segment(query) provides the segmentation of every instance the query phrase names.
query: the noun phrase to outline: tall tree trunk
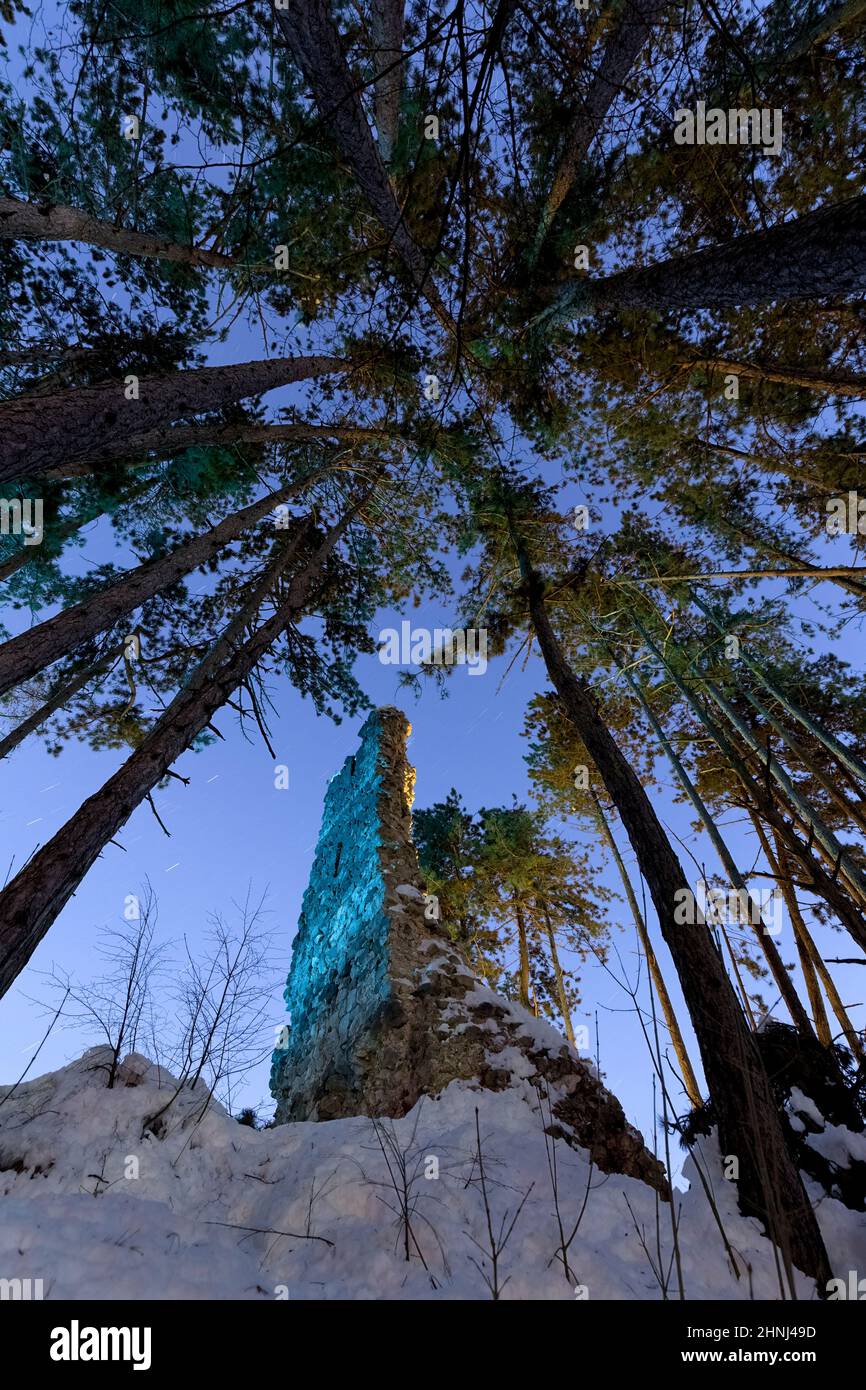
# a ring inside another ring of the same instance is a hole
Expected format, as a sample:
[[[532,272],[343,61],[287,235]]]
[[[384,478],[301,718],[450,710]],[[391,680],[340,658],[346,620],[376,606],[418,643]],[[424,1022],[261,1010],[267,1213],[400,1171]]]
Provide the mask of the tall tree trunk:
[[[455,331],[453,323],[442,303],[432,278],[432,261],[417,244],[408,229],[360,101],[358,86],[348,68],[327,0],[294,0],[289,14],[275,8],[276,21],[290,51],[311,89],[325,127],[333,134],[341,153],[353,171],[359,188],[387,234],[395,251],[406,267],[415,286],[424,296],[437,318],[450,333]]]
[[[379,150],[383,163],[387,166],[393,161],[397,143],[402,89],[402,51],[404,24],[404,0],[372,0],[372,34],[374,49],[374,69],[376,76],[375,116]]]
[[[828,37],[844,26],[862,17],[866,11],[866,0],[836,0],[822,7],[809,6],[797,33],[781,48],[768,48],[761,62],[762,72],[777,69],[804,56],[815,45]]]
[[[761,743],[713,681],[705,679],[702,685],[761,765],[782,789],[795,815],[810,834],[814,831],[815,843],[835,872],[843,873],[849,891],[856,900],[866,907],[866,877],[817,812],[799,792],[778,760]]]
[[[611,851],[624,889],[641,946],[645,955],[650,978],[655,989],[670,1036],[688,1098],[694,1109],[702,1105],[702,1098],[700,1089],[676,1015],[640,908],[629,875],[601,803],[594,788],[590,785],[590,792],[603,836]]]
[[[798,706],[782,688],[768,676],[762,666],[741,650],[740,659],[791,716],[837,758],[842,765],[855,779],[855,787],[861,781],[866,785],[866,766],[855,753]],[[721,634],[725,636],[725,630],[714,611],[696,595],[691,594],[692,601],[710,620]]]
[[[26,546],[22,544],[16,552],[0,564],[0,582],[7,580],[26,564],[35,560],[42,560],[48,563],[59,558],[59,554],[45,558],[43,546]],[[74,535],[86,525],[103,515],[104,507],[102,503],[95,503],[80,514],[59,525],[53,526],[51,538],[52,546]],[[123,499],[125,503],[140,495],[150,483],[146,480],[125,491]]]
[[[85,457],[49,470],[45,476],[51,479],[65,479],[92,475],[102,463],[120,460],[132,467],[141,467],[149,464],[148,454],[158,454],[165,457],[174,452],[189,448],[246,443],[268,445],[286,443],[321,442],[332,440],[360,444],[401,437],[397,431],[381,428],[335,425],[291,424],[269,424],[251,420],[227,423],[215,420],[198,424],[169,426],[123,438],[100,450],[97,455]]]
[[[856,826],[862,831],[866,831],[866,817],[863,813],[815,761],[803,746],[790,732],[781,720],[777,719],[743,682],[737,680],[738,688],[755,710],[759,717],[777,733],[806,771],[808,771],[850,823]]]
[[[841,868],[853,897],[866,905],[866,877],[816,811],[794,785],[787,772],[769,750],[769,743],[764,746],[714,682],[697,672],[697,677],[712,700],[751,751],[768,778],[772,777],[783,790],[793,811],[811,836],[813,832],[820,850],[836,874]],[[632,615],[634,625],[657,660],[670,670],[670,666],[636,613]],[[719,632],[724,635],[724,629],[711,612],[695,600],[711,619]]]
[[[802,865],[811,881],[810,885],[819,896],[823,897],[860,947],[866,951],[866,923],[845,889],[821,865],[812,853],[810,843],[801,841],[781,813],[769,789],[751,774],[739,753],[725,733],[709,714],[689,683],[683,681],[674,667],[659,653],[660,660],[692,710],[724,756],[747,796],[746,808],[754,807],[764,821],[778,833],[797,861]]]
[[[748,233],[689,255],[679,256],[648,266],[626,270],[601,279],[576,279],[567,286],[546,293],[553,302],[547,313],[566,320],[574,315],[609,309],[650,309],[662,312],[761,305],[774,301],[784,303],[861,294],[866,288],[866,194],[832,205],[761,231]]]
[[[543,917],[554,973],[558,1002],[566,1036],[572,1046],[576,1046],[576,1042],[573,1027],[565,986],[565,982],[558,951],[555,935],[546,903],[536,899],[536,907]]]
[[[0,695],[49,666],[98,633],[110,630],[120,619],[213,558],[246,530],[264,518],[276,506],[312,486],[331,470],[324,468],[305,479],[294,483],[231,515],[207,532],[181,544],[168,554],[140,565],[103,590],[0,645]]]
[[[866,584],[854,577],[855,567],[825,569],[816,565],[808,565],[801,556],[772,542],[765,538],[757,536],[723,518],[719,518],[718,523],[722,529],[738,537],[754,550],[763,552],[786,563],[790,567],[787,572],[793,576],[798,569],[805,578],[811,574],[817,578],[830,580],[839,587],[861,600],[866,599]]]
[[[754,1015],[751,1001],[743,979],[741,969],[727,932],[723,923],[718,923],[717,929],[720,933],[725,946],[739,993],[742,1000],[744,1012],[752,1031],[756,1031],[758,1025]]]
[[[693,806],[733,887],[746,898],[748,923],[752,928],[772,976],[797,1030],[804,1038],[814,1036],[811,1024],[791,978],[771,937],[767,935],[760,906],[754,898],[713,818],[668,739],[643,690],[630,670],[617,662],[636,696],[650,724],[682,787]],[[633,621],[647,641],[647,635],[638,617],[633,614]],[[656,651],[655,646],[648,642],[651,650]]]
[[[620,9],[619,17],[608,38],[600,64],[592,79],[586,99],[581,101],[567,134],[564,148],[544,206],[530,257],[533,266],[556,213],[572,186],[583,161],[613,103],[622,91],[626,81],[648,39],[652,29],[671,6],[668,0],[628,0]]]
[[[619,812],[651,894],[663,935],[674,961],[697,1039],[718,1124],[722,1152],[738,1156],[740,1167],[739,1193],[743,1209],[763,1221],[785,1258],[823,1285],[832,1276],[820,1231],[799,1174],[789,1153],[767,1073],[705,923],[682,926],[675,921],[676,904],[690,887],[642,785],[600,717],[588,685],[569,668],[552,628],[544,603],[542,585],[517,544],[532,621],[551,680]]]
[[[767,835],[757,814],[751,809],[749,815],[771,872],[775,877],[778,889],[782,894],[790,915],[802,971],[813,1017],[816,1034],[822,1046],[829,1047],[832,1043],[832,1037],[819,982],[801,926],[805,929],[790,883],[784,883],[781,867],[774,856]],[[792,898],[795,911],[791,912]]]
[[[287,546],[280,549],[263,579],[253,587],[248,600],[132,755],[31,860],[0,894],[0,999],[5,994],[97,857],[137,807],[166,774],[172,763],[183,753],[301,611],[336,544],[354,514],[354,509],[342,517],[291,581],[275,612],[244,642],[243,635],[311,527],[306,523]]]
[[[72,389],[37,398],[22,397],[0,404],[0,482],[23,475],[31,477],[78,456],[98,456],[100,450],[131,435],[170,423],[179,418],[216,409],[293,382],[347,370],[347,362],[326,355],[253,361],[229,366],[205,367],[139,379],[139,399],[127,399],[125,392],[136,388],[119,381]]]
[[[33,241],[61,242],[76,241],[134,257],[153,258],[199,266],[230,268],[236,264],[235,259],[214,251],[183,245],[151,233],[122,228],[78,209],[60,204],[35,204],[8,198],[0,198],[0,238]]]
[[[27,737],[44,723],[55,713],[66,706],[70,700],[96,678],[106,672],[122,656],[122,647],[116,645],[106,655],[95,662],[85,666],[79,673],[67,680],[61,680],[44,703],[0,740],[0,760],[10,755]]]
[[[530,969],[526,925],[524,914],[519,900],[516,896],[513,903],[517,928],[519,956],[519,1001],[527,1009],[531,1008],[530,993]]]
[[[866,1050],[863,1045],[862,1034],[857,1031],[847,1011],[832,977],[800,910],[791,873],[791,865],[786,848],[778,836],[776,842],[777,859],[780,875],[779,879],[796,932],[805,945],[815,971],[823,986],[842,1031],[843,1036],[855,1059],[862,1065],[866,1061]]]
[[[859,399],[866,396],[866,376],[848,373],[839,373],[810,368],[798,368],[791,366],[747,363],[740,360],[732,360],[715,357],[700,357],[684,360],[678,364],[691,370],[705,370],[735,375],[745,378],[793,386],[817,392]]]
[[[841,567],[823,567],[810,566],[801,568],[769,569],[743,569],[727,571],[716,571],[658,575],[654,577],[652,582],[657,585],[695,581],[705,582],[710,579],[783,578],[805,577],[823,581],[851,577],[862,574],[866,576],[866,567],[845,566]]]

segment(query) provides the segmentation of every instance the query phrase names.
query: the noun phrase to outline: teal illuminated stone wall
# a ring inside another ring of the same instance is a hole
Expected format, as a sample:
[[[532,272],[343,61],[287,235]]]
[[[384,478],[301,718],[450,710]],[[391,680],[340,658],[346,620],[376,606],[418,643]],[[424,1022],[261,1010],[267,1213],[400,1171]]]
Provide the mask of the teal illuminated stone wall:
[[[548,1128],[569,1142],[588,1149],[600,1170],[625,1172],[665,1189],[662,1170],[593,1070],[552,1026],[494,993],[470,972],[449,938],[445,924],[430,920],[412,835],[411,813],[415,776],[405,753],[410,724],[400,711],[389,707],[373,711],[361,731],[360,747],[328,785],[317,850],[295,940],[285,996],[291,1024],[273,1056],[271,1083],[278,1121],[323,1120],[354,1115],[398,1116],[407,1113],[422,1095],[435,1096],[455,1079],[496,1090],[517,1085],[536,1108],[543,1090]]]
[[[374,711],[363,726],[360,747],[328,785],[318,846],[293,949],[291,967],[284,995],[292,1023],[286,1045],[274,1053],[271,1088],[287,1118],[323,1118],[344,1113],[363,1100],[366,1078],[355,1052],[360,1036],[385,1021],[393,1007],[389,917],[386,907],[386,864],[383,860],[383,815],[386,820],[390,810],[379,803],[397,798],[406,821],[402,836],[411,831],[411,805],[407,795],[392,783],[394,757],[404,750],[408,724],[398,710]]]

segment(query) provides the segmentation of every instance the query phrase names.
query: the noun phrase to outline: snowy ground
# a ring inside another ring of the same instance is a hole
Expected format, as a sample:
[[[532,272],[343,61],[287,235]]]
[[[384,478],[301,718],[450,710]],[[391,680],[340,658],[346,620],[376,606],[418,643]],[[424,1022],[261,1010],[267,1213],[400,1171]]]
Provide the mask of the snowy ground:
[[[173,1079],[139,1056],[128,1058],[116,1089],[105,1088],[104,1049],[96,1049],[59,1071],[21,1085],[0,1109],[0,1278],[42,1278],[45,1298],[488,1299],[494,1274],[477,1153],[476,1106],[487,1195],[495,1235],[511,1231],[497,1259],[496,1278],[505,1299],[654,1299],[679,1296],[669,1208],[639,1181],[602,1175],[560,1141],[555,1147],[560,1216],[567,1238],[583,1212],[568,1252],[569,1273],[555,1253],[561,1242],[541,1115],[534,1091],[520,1083],[500,1094],[454,1082],[437,1100],[426,1099],[403,1119],[378,1125],[367,1119],[297,1124],[259,1132],[239,1125],[200,1088],[181,1092],[158,1125],[160,1138],[142,1128],[174,1092]],[[689,1159],[690,1191],[676,1195],[682,1282],[687,1299],[779,1298],[773,1251],[753,1222],[740,1217],[711,1143],[699,1156],[742,1273],[734,1276],[710,1205]],[[825,1197],[818,1212],[836,1275],[866,1268],[866,1216]],[[406,1166],[409,1222],[407,1262],[401,1170]],[[812,1285],[803,1278],[799,1295],[809,1298]]]

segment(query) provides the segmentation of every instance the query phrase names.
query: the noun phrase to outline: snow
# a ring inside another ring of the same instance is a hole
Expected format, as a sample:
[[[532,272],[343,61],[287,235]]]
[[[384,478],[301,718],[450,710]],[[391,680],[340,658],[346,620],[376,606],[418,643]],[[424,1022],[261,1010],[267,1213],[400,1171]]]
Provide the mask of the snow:
[[[534,1090],[520,1079],[496,1094],[455,1081],[437,1099],[426,1098],[401,1120],[354,1119],[286,1125],[258,1132],[239,1124],[200,1086],[180,1092],[154,1134],[143,1127],[175,1091],[174,1079],[138,1055],[125,1060],[117,1087],[105,1086],[105,1049],[95,1048],[68,1066],[18,1087],[5,1104],[0,1092],[0,1276],[44,1279],[45,1298],[270,1299],[489,1299],[492,1273],[476,1149],[476,1106],[488,1195],[496,1229],[524,1203],[500,1261],[503,1299],[575,1299],[620,1299],[659,1299],[662,1294],[649,1259],[666,1272],[672,1264],[670,1208],[660,1206],[661,1257],[656,1248],[657,1195],[641,1182],[592,1170],[584,1154],[555,1143],[561,1223],[570,1232],[590,1187],[583,1218],[569,1250],[569,1276],[557,1258],[558,1226],[542,1122]],[[738,1215],[733,1187],[724,1180],[715,1141],[710,1138],[697,1153],[742,1272],[736,1280],[691,1157],[685,1165],[690,1191],[675,1194],[684,1289],[687,1299],[779,1298],[772,1248],[754,1221]],[[866,1267],[866,1217],[821,1194],[818,1213],[836,1274]],[[399,1204],[380,1145],[391,1138],[408,1157],[411,1220],[410,1259],[406,1261]],[[676,1275],[670,1270],[667,1296],[678,1298]],[[813,1296],[809,1280],[800,1279],[800,1296]]]
[[[807,1126],[800,1117],[804,1116],[818,1127],[818,1132],[808,1132],[805,1142],[823,1157],[842,1169],[849,1169],[852,1160],[866,1163],[866,1134],[852,1132],[847,1127],[827,1122],[814,1102],[794,1085],[791,1089],[788,1104],[790,1124],[799,1133],[805,1133]]]
[[[850,1168],[851,1159],[866,1163],[866,1135],[853,1133],[841,1125],[826,1124],[821,1133],[809,1135],[805,1142],[824,1157],[843,1169]]]
[[[812,1100],[808,1097],[796,1086],[792,1086],[790,1092],[790,1104],[792,1109],[800,1115],[804,1115],[820,1127],[824,1125],[825,1121],[819,1110]]]

